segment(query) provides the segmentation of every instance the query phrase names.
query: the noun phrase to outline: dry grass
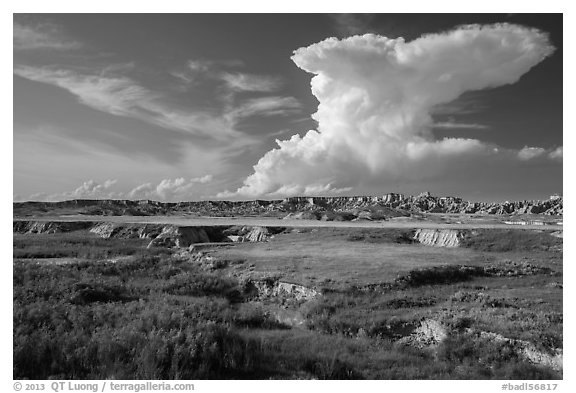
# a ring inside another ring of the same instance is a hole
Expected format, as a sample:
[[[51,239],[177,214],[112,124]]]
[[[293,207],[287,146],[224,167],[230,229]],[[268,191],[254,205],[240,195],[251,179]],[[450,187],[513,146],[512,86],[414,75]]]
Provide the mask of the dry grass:
[[[245,243],[208,252],[235,263],[210,272],[187,259],[167,255],[168,250],[147,251],[140,239],[126,243],[110,239],[99,239],[87,233],[15,236],[14,248],[21,256],[59,253],[72,258],[83,253],[91,260],[64,265],[38,264],[22,258],[14,261],[14,378],[101,379],[203,379],[241,378],[388,379],[561,379],[561,374],[530,364],[498,343],[480,343],[457,331],[464,326],[528,341],[544,351],[562,346],[563,306],[561,284],[562,254],[555,252],[533,252],[514,248],[508,252],[437,248],[403,243],[401,230],[330,229],[306,229],[277,235],[268,243]],[[281,309],[287,317],[298,315],[305,325],[295,329],[275,319],[279,304],[248,301],[241,283],[231,273],[273,275],[322,288],[324,295],[297,308]],[[396,277],[418,268],[424,275],[438,265],[486,265],[510,260],[527,262],[552,269],[552,274],[543,270],[529,276],[501,277],[469,276],[466,281],[434,280],[403,288],[377,285],[366,291],[363,285],[393,281]],[[433,318],[455,331],[435,352],[399,345],[396,340],[410,334],[423,318]],[[101,256],[132,255],[115,263],[97,261]]]
[[[374,235],[367,241],[350,241],[350,237],[362,236],[366,229],[346,229],[318,228],[277,235],[268,243],[243,243],[231,248],[226,248],[210,251],[211,255],[225,259],[242,259],[254,264],[254,272],[282,277],[287,280],[305,285],[326,285],[330,282],[358,286],[369,284],[393,281],[397,276],[418,268],[449,264],[472,265],[479,266],[495,262],[503,258],[499,255],[482,253],[462,248],[443,248],[429,247],[417,244],[409,244],[395,243],[399,235],[396,230],[375,230],[379,235]],[[382,234],[386,231],[392,234],[388,238]]]

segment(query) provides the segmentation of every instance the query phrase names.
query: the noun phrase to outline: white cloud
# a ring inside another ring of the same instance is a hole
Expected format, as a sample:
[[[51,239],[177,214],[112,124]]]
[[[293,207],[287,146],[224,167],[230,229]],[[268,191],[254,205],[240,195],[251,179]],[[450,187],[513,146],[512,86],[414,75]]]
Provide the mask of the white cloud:
[[[335,188],[330,184],[313,184],[304,186],[297,184],[288,184],[282,186],[274,192],[269,194],[269,196],[279,196],[300,195],[313,196],[332,195],[336,195],[352,191],[352,187],[339,188]]]
[[[213,71],[219,68],[224,67],[228,68],[239,67],[243,65],[243,61],[237,59],[221,60],[195,59],[190,59],[187,63],[187,67],[190,71],[195,72],[206,72]]]
[[[88,106],[98,110],[120,116],[136,118],[161,127],[178,131],[182,131],[195,135],[207,136],[213,139],[222,139],[238,138],[241,134],[234,129],[234,125],[228,119],[205,112],[197,112],[171,108],[163,102],[162,95],[145,88],[129,78],[122,76],[104,76],[100,74],[83,74],[72,71],[45,67],[15,66],[14,74],[35,81],[55,85],[64,89],[78,97],[79,101]]]
[[[118,182],[116,180],[109,179],[101,183],[91,180],[86,181],[80,186],[76,189],[70,193],[64,195],[75,198],[96,198],[109,197],[110,194],[107,194],[108,190]]]
[[[32,201],[42,201],[49,200],[49,196],[48,194],[43,192],[38,192],[40,193],[34,193],[30,195],[27,199],[27,200]]]
[[[35,81],[55,85],[64,89],[77,96],[82,103],[95,109],[113,114],[126,116],[135,115],[139,107],[152,100],[152,93],[145,88],[137,84],[128,78],[122,77],[104,77],[100,75],[86,75],[66,70],[47,67],[15,66],[14,73],[18,76]]]
[[[520,160],[526,161],[543,156],[546,152],[547,151],[543,148],[539,147],[530,147],[526,146],[519,150],[517,155]]]
[[[100,183],[93,180],[84,181],[79,187],[72,191],[54,194],[38,193],[29,196],[27,200],[58,201],[73,199],[149,199],[165,201],[181,201],[194,199],[193,195],[197,193],[203,186],[213,181],[213,176],[209,174],[203,176],[186,179],[182,177],[171,179],[162,179],[159,183],[155,185],[151,182],[144,183],[127,192],[122,191],[117,181],[110,179]]]
[[[363,183],[372,185],[432,178],[442,175],[448,169],[463,172],[470,162],[476,167],[497,162],[503,166],[517,159],[514,153],[474,139],[450,138],[435,140],[431,131],[434,124],[431,113],[440,106],[454,101],[465,92],[490,88],[513,83],[554,51],[546,35],[538,30],[510,24],[498,24],[486,26],[470,25],[445,33],[427,35],[410,42],[369,34],[340,40],[333,38],[296,50],[292,58],[298,67],[315,75],[311,81],[312,92],[319,101],[318,111],[312,117],[318,121],[318,130],[310,130],[304,136],[294,135],[289,140],[277,141],[278,147],[266,153],[254,167],[254,172],[234,194],[249,197],[274,194],[283,191],[289,193],[329,184],[336,188],[355,187]]]
[[[257,75],[242,73],[223,73],[219,76],[226,84],[226,85],[231,91],[241,92],[245,91],[250,92],[270,92],[279,89],[282,84],[282,80],[278,77]]]
[[[190,71],[197,72],[205,72],[209,70],[212,65],[212,63],[207,61],[199,60],[190,60],[187,62],[187,66]]]
[[[268,93],[279,90],[283,86],[284,82],[281,77],[268,75],[260,75],[241,72],[231,72],[223,69],[242,66],[243,62],[236,60],[215,60],[198,59],[194,60],[188,60],[186,68],[182,70],[170,71],[171,76],[185,83],[182,89],[188,89],[192,85],[202,81],[211,80],[222,85],[220,90],[221,96],[221,100],[230,104],[234,101],[234,97],[239,93],[247,92],[258,93]],[[296,100],[292,97],[283,97],[294,101]],[[279,97],[269,97],[270,100]]]
[[[186,66],[169,72],[170,75],[184,83],[184,85],[191,85],[196,82],[206,79],[222,79],[222,75],[234,75],[220,70],[223,68],[233,68],[242,66],[243,62],[240,60],[219,60],[197,59],[191,59],[186,62]]]
[[[43,192],[35,193],[28,196],[25,200],[34,201],[60,201],[74,199],[113,199],[122,197],[124,194],[111,190],[117,185],[117,180],[113,179],[108,179],[101,183],[93,180],[84,181],[81,185],[72,191],[66,191],[68,192],[50,194]]]
[[[267,97],[256,98],[247,100],[242,104],[228,112],[228,116],[235,119],[258,115],[267,116],[285,115],[292,114],[299,112],[301,108],[301,104],[293,97],[288,97],[271,96]]]
[[[196,80],[193,76],[181,71],[170,71],[169,74],[171,75],[175,78],[186,84],[191,84]],[[181,89],[184,90],[186,89]]]
[[[168,129],[185,132],[193,135],[207,137],[213,140],[249,144],[253,142],[235,128],[237,124],[242,118],[252,116],[272,116],[292,114],[299,112],[302,105],[293,97],[272,96],[249,99],[235,105],[230,104],[221,109],[198,111],[180,108],[174,108],[173,104],[168,105],[164,95],[153,91],[125,76],[114,76],[115,71],[124,71],[134,66],[130,63],[106,67],[103,72],[90,74],[50,67],[37,67],[18,65],[14,68],[14,73],[21,77],[38,82],[54,85],[66,90],[76,96],[80,102],[92,108],[115,115],[135,118]]]
[[[187,180],[183,177],[172,179],[163,179],[155,186],[151,183],[146,183],[138,186],[129,192],[127,194],[130,199],[155,199],[167,201],[180,200],[185,200],[190,199],[190,195],[198,189],[199,185],[203,185],[213,181],[213,176],[209,174],[204,176],[192,178]]]
[[[213,180],[213,176],[209,174],[204,176],[190,179],[191,183],[192,182],[203,184],[209,183]]]
[[[280,197],[300,195],[312,196],[335,195],[346,193],[352,191],[352,187],[337,188],[332,186],[330,183],[326,184],[319,183],[304,186],[296,183],[289,184],[285,184],[281,186],[276,190],[267,194],[266,197]],[[214,197],[220,199],[225,199],[229,198],[234,199],[238,196],[238,192],[224,191],[216,194]]]
[[[552,151],[548,154],[549,159],[557,161],[562,161],[563,159],[563,147],[561,146]]]
[[[31,26],[23,25],[15,21],[13,22],[13,46],[15,50],[51,50],[64,51],[78,49],[82,47],[80,43],[64,38],[60,31],[55,26],[46,24]]]
[[[183,178],[178,178],[173,180],[169,179],[164,179],[160,182],[156,188],[156,193],[164,199],[171,196],[175,193],[179,192],[192,184],[186,184],[186,180]]]
[[[145,199],[154,192],[155,188],[152,184],[153,183],[146,183],[138,186],[131,190],[127,195],[130,199]]]

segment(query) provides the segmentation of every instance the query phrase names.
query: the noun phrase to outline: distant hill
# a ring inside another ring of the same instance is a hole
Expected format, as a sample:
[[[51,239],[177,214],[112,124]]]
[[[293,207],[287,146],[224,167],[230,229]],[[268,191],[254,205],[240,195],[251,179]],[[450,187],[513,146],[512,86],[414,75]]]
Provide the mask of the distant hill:
[[[171,203],[148,200],[93,200],[81,199],[58,202],[13,202],[13,216],[18,217],[59,215],[147,216],[152,215],[185,215],[221,217],[242,216],[284,217],[289,215],[293,218],[312,218],[331,221],[335,220],[372,219],[379,220],[392,217],[405,216],[416,213],[453,213],[502,215],[521,214],[563,215],[563,197],[555,195],[545,201],[535,200],[498,203],[480,202],[469,202],[457,197],[438,197],[426,192],[416,196],[406,196],[394,193],[378,196],[326,197],[292,197],[280,200],[224,201],[204,201]]]

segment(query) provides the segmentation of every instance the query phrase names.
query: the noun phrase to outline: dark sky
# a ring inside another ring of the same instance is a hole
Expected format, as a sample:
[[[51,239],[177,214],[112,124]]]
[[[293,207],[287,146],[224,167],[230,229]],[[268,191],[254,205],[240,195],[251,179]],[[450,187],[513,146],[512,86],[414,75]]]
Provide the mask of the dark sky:
[[[416,14],[118,14],[15,14],[14,25],[14,199],[62,199],[76,197],[146,197],[169,200],[213,198],[220,192],[237,190],[265,153],[276,147],[275,139],[286,140],[319,126],[310,116],[317,110],[318,101],[310,91],[311,74],[301,70],[290,58],[295,50],[332,37],[344,38],[352,35],[371,33],[393,38],[404,37],[407,43],[425,34],[440,33],[468,24],[507,23],[536,28],[548,34],[555,52],[523,74],[518,82],[493,88],[466,92],[454,101],[433,109],[432,138],[469,138],[512,151],[535,147],[541,155],[550,154],[562,145],[562,15]],[[418,193],[427,189],[436,194],[457,194],[473,200],[540,199],[562,190],[562,160],[529,160],[521,165],[504,164],[501,170],[474,168],[470,176],[448,169],[442,174],[416,180],[397,176],[394,181],[359,182],[346,188],[346,194]]]

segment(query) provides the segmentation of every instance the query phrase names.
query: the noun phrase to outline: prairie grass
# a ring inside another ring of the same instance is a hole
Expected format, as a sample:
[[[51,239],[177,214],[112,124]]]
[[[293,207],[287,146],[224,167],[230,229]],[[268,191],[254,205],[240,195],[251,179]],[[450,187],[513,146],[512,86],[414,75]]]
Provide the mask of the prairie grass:
[[[159,248],[145,249],[150,239],[121,239],[115,238],[105,239],[87,231],[75,231],[66,233],[44,234],[13,234],[13,257],[22,259],[41,258],[68,258],[101,259],[117,256],[138,255],[170,255],[169,250]]]
[[[529,341],[545,351],[562,346],[562,291],[547,284],[562,278],[548,274],[520,277],[491,277],[471,275],[462,280],[449,269],[446,275],[432,280],[420,275],[415,285],[367,288],[337,282],[322,289],[323,296],[304,304],[299,310],[306,320],[304,328],[292,328],[278,321],[270,304],[248,301],[243,284],[223,269],[208,271],[184,258],[171,256],[169,249],[146,250],[146,240],[101,239],[84,232],[50,235],[15,235],[13,271],[13,378],[18,379],[329,379],[551,379],[563,377],[558,373],[526,362],[500,343],[480,344],[460,332],[469,327]],[[401,345],[396,340],[410,334],[424,317],[439,320],[455,332],[434,351]],[[363,243],[370,247],[384,242],[387,250],[395,244],[396,234],[364,234]],[[49,265],[30,261],[47,255],[87,259],[64,265]],[[340,238],[350,234],[310,232],[311,242],[318,242],[322,236]],[[102,258],[130,254],[130,259],[107,262]],[[472,257],[470,249],[463,254],[451,252],[445,255]],[[434,260],[441,258],[441,252],[435,249]],[[398,270],[386,276],[396,277]],[[404,250],[407,244],[397,244]]]
[[[556,250],[562,247],[563,241],[562,239],[552,236],[547,232],[538,232],[526,230],[513,230],[491,229],[489,230],[476,230],[461,240],[462,246],[480,251],[504,252],[515,251],[545,251]]]

